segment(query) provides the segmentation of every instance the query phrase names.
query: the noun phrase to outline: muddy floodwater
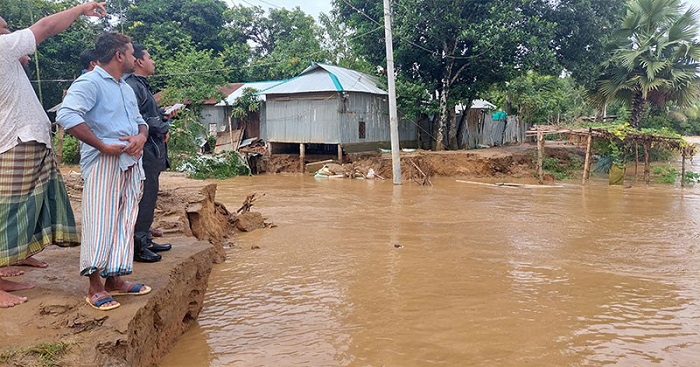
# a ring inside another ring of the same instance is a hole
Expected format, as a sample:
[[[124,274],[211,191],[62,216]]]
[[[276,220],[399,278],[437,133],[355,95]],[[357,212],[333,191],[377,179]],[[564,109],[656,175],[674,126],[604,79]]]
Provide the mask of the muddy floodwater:
[[[573,182],[558,188],[525,188],[491,187],[457,182],[455,178],[433,179],[434,187],[420,187],[409,181],[398,187],[387,181],[317,179],[298,175],[269,175],[220,181],[217,199],[235,211],[248,193],[266,193],[254,207],[278,226],[236,235],[236,246],[228,250],[228,260],[213,270],[204,308],[195,326],[180,341],[161,366],[400,366],[699,366],[700,360],[700,189],[657,186],[625,188],[609,187],[600,179],[585,187]]]

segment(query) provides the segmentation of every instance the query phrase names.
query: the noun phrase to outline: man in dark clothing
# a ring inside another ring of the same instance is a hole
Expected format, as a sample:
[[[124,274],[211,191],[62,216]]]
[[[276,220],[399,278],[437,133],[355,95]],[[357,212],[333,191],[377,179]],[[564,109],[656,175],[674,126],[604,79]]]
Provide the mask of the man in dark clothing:
[[[151,58],[149,53],[143,45],[134,44],[134,57],[136,58],[134,72],[126,77],[125,81],[131,86],[135,93],[139,104],[139,110],[143,118],[149,126],[149,137],[144,147],[142,161],[145,174],[145,179],[142,197],[139,206],[139,211],[135,226],[134,243],[134,260],[140,262],[157,262],[162,258],[157,252],[171,250],[171,245],[154,243],[150,234],[150,228],[154,219],[154,213],[159,186],[159,174],[168,166],[166,144],[169,127],[168,120],[158,107],[146,78],[155,73],[155,63]]]
[[[84,49],[79,56],[79,59],[82,70],[81,74],[92,71],[97,64],[98,57],[94,49]]]

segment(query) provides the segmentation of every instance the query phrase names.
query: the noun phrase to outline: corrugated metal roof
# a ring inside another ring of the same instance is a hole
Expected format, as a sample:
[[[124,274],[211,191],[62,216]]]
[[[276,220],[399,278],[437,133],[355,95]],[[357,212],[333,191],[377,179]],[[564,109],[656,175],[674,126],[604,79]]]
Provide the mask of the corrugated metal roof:
[[[480,99],[476,99],[471,102],[471,106],[470,109],[486,109],[490,110],[495,109],[498,107],[486,100]],[[456,113],[460,113],[464,111],[466,107],[462,104],[457,104],[455,107],[455,111]]]
[[[232,83],[219,87],[219,92],[227,96],[236,91],[241,89],[244,85],[244,83]],[[218,105],[218,99],[213,98],[209,98],[201,104],[208,105]]]
[[[259,91],[272,87],[284,82],[285,81],[264,81],[260,82],[254,82],[244,83],[238,88],[231,93],[227,95],[225,99],[215,104],[215,106],[219,106],[232,105],[236,100],[242,96],[243,92],[246,88],[250,88]],[[265,96],[263,95],[259,95],[259,99],[265,101]]]
[[[380,89],[375,78],[367,74],[337,66],[315,63],[314,62],[298,76],[273,87],[263,90],[258,93],[262,95],[271,94],[287,94],[321,92],[358,92],[383,95],[388,94],[384,90]]]
[[[473,100],[471,104],[471,108],[478,109],[496,109],[496,106],[489,102],[489,101],[481,99],[475,99],[477,100]]]

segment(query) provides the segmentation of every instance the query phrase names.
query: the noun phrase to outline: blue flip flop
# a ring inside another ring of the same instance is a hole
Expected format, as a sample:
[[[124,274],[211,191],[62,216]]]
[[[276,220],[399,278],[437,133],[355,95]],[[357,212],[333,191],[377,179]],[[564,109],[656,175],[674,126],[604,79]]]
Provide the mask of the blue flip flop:
[[[99,292],[91,296],[87,296],[85,299],[86,303],[96,310],[106,311],[118,308],[120,305],[119,303],[112,305],[108,305],[106,304],[115,301],[108,292]],[[90,299],[95,298],[94,302]]]
[[[133,283],[128,289],[127,291],[123,291],[119,290],[111,291],[109,292],[113,295],[144,295],[150,293],[152,289],[148,286],[143,284],[144,283]]]

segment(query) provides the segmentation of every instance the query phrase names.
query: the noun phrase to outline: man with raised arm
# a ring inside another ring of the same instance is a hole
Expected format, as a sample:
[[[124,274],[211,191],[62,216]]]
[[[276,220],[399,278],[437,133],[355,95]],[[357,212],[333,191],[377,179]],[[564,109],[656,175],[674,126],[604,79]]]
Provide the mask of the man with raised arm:
[[[72,211],[66,191],[55,161],[50,132],[50,122],[32,87],[20,61],[26,55],[34,53],[39,43],[65,30],[82,15],[99,17],[105,15],[104,2],[88,2],[41,19],[27,29],[11,32],[6,21],[0,16],[0,131],[0,231],[0,307],[11,307],[25,302],[28,298],[8,293],[31,288],[33,284],[8,281],[2,277],[20,275],[21,271],[14,270],[6,266],[24,261],[51,244],[70,245],[79,242]]]

